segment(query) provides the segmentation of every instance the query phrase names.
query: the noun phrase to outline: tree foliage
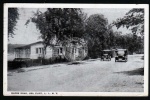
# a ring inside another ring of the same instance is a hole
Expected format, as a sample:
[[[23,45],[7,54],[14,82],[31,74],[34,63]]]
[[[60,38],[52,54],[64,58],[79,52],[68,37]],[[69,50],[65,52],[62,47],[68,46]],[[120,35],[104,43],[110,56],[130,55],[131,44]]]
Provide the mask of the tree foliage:
[[[88,42],[88,48],[89,54],[87,55],[93,58],[96,58],[100,56],[101,50],[106,49],[110,49],[123,48],[128,49],[129,53],[132,54],[134,52],[138,52],[143,49],[143,42],[142,37],[138,36],[135,34],[124,34],[120,31],[116,32],[113,31],[112,26],[108,24],[108,20],[101,14],[93,14],[95,15],[91,15],[86,21],[85,26],[86,31],[84,36],[85,38]]]
[[[141,9],[134,8],[132,9],[128,12],[126,14],[123,18],[118,18],[114,23],[113,21],[113,25],[114,25],[118,28],[122,27],[120,26],[126,27],[126,28],[131,30],[133,34],[132,33],[130,37],[126,36],[128,35],[124,36],[121,40],[117,40],[120,42],[120,45],[124,45],[125,46],[124,47],[128,48],[131,53],[135,52],[133,51],[138,51],[139,49],[144,48],[144,37],[143,39],[144,33],[144,9],[141,8]],[[139,33],[141,37],[138,36]],[[123,44],[127,44],[125,45]]]
[[[108,47],[107,43],[108,39],[108,20],[103,16],[105,15],[99,14],[93,14],[95,15],[91,15],[86,21],[86,25],[85,26],[86,30],[85,39],[88,40],[88,44],[89,56],[94,57],[96,57],[100,55],[101,50],[106,48]]]
[[[30,21],[34,23],[35,23],[36,27],[40,30],[41,36],[41,37],[46,45],[53,45],[53,41],[57,39],[57,42],[63,42],[66,40],[70,40],[75,37],[84,39],[87,43],[88,49],[88,56],[92,58],[95,58],[100,57],[101,50],[106,49],[124,48],[128,49],[130,53],[132,53],[139,50],[143,48],[142,42],[143,44],[142,38],[136,35],[137,34],[131,35],[133,34],[122,35],[122,32],[114,32],[111,25],[108,24],[108,20],[101,14],[94,14],[86,18],[86,16],[82,11],[81,9],[73,8],[62,8],[64,9],[58,8],[48,8],[46,12],[42,13],[43,12],[37,11],[35,14],[31,19],[26,22],[26,26]],[[136,28],[139,24],[143,24],[140,22],[136,23],[137,21],[134,22],[131,16],[132,15],[133,16],[134,14],[134,18],[138,18],[135,20],[143,20],[136,17],[135,16],[135,12],[140,12],[140,10],[131,10],[125,15],[128,16],[121,19],[118,19],[118,21],[114,23],[118,28],[122,26],[131,27],[131,29],[136,26]]]
[[[84,32],[84,21],[86,17],[82,11],[80,10],[82,9],[74,8],[48,8],[46,12],[42,13],[38,11],[37,12],[33,18],[31,18],[31,21],[35,23],[37,28],[39,29],[41,34],[41,38],[43,39],[45,44],[47,45],[51,45],[53,44],[53,40],[56,39],[58,41],[56,42],[61,41],[75,37],[82,37]],[[26,24],[28,24],[29,21],[28,20]]]
[[[14,34],[15,36],[14,31],[16,28],[15,27],[17,23],[18,18],[19,20],[19,16],[18,9],[16,8],[8,8],[8,39],[11,35],[12,38]]]
[[[143,40],[141,36],[137,36],[136,34],[132,35],[132,34],[121,35],[119,32],[115,32],[114,38],[115,36],[114,40],[116,44],[115,43],[115,48],[124,48],[128,49],[130,55],[131,54],[134,52],[140,52],[141,49],[142,51],[144,47],[143,42]]]
[[[136,34],[140,33],[143,37],[144,33],[144,9],[140,8],[142,9],[137,8],[139,9],[136,8],[131,9],[127,14],[126,12],[126,15],[122,18],[118,18],[114,23],[113,21],[113,25],[116,25],[117,28],[120,28],[122,26],[128,28],[130,28],[133,33]]]

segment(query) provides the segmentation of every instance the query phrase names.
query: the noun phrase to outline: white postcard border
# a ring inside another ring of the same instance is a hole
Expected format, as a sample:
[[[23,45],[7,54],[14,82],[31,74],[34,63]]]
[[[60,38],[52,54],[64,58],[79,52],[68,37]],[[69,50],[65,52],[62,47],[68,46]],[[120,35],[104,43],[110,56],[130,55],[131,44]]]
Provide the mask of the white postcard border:
[[[149,36],[148,32],[149,34],[149,5],[147,4],[36,4],[16,3],[18,4],[12,3],[7,3],[5,4],[4,5],[4,16],[3,20],[4,30],[3,34],[4,38],[4,42],[3,61],[3,95],[8,96],[148,96],[148,73],[149,75],[148,68],[148,53],[149,55],[148,49],[149,49],[148,45],[149,41],[148,40]],[[144,32],[145,30],[144,42],[144,92],[56,92],[58,91],[54,92],[32,92],[32,94],[29,90],[29,92],[24,92],[18,91],[19,94],[12,94],[13,92],[15,93],[16,91],[7,91],[7,50],[8,36],[7,31],[8,33],[8,9],[9,7],[26,8],[144,8],[145,10],[145,25]],[[23,94],[24,93],[26,94]]]

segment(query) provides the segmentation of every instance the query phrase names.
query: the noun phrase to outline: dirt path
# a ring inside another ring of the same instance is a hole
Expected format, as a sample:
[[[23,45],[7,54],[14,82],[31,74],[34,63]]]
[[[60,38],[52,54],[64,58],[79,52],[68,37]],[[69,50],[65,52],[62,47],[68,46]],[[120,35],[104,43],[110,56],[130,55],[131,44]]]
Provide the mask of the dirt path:
[[[9,72],[8,77],[8,91],[48,91],[53,92],[51,91],[58,92],[112,92],[143,92],[143,89],[144,91],[143,84],[144,80],[142,75],[140,75],[138,71],[144,66],[142,61],[141,58],[142,55],[131,55],[133,56],[129,56],[129,58],[128,62],[116,62],[115,64],[114,58],[110,61],[100,61],[99,59],[93,60],[82,61],[82,63],[80,64],[75,65],[65,64],[58,64],[35,67],[28,68],[24,68],[22,72],[18,73],[17,71],[11,72]]]

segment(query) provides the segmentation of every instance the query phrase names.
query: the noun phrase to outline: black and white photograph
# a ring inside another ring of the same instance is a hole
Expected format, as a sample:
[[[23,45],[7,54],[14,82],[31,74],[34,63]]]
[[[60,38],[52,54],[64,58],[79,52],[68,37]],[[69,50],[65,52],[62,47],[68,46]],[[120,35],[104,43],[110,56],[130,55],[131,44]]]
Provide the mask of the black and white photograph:
[[[82,96],[148,96],[148,39],[149,35],[148,31],[149,5],[145,4],[68,4],[4,4],[4,56],[3,60],[4,62],[3,71],[4,75],[3,90],[3,95],[13,95],[17,96],[21,95],[30,96]]]

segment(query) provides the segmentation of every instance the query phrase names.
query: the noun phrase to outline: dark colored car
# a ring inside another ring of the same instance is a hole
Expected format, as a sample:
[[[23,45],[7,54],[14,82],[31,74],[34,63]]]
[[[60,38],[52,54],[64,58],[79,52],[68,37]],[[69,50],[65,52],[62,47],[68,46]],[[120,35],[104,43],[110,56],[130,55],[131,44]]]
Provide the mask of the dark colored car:
[[[115,62],[119,61],[123,61],[127,62],[128,58],[128,54],[127,49],[118,49],[114,52],[116,53]]]
[[[110,62],[111,58],[111,50],[102,50],[101,55],[101,60],[105,61],[103,60],[109,60]]]

